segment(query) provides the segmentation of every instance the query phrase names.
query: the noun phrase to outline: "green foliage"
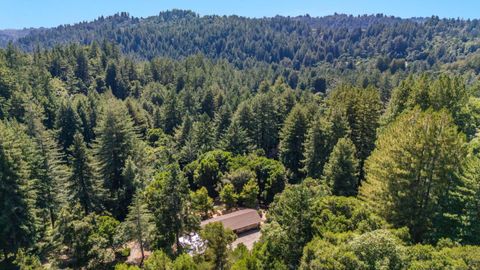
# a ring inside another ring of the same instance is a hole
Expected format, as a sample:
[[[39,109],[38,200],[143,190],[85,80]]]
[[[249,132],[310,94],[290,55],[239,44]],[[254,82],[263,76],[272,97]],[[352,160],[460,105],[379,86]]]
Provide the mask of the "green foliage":
[[[414,241],[433,241],[442,237],[458,238],[459,221],[459,215],[462,208],[459,188],[463,185],[458,177],[465,154],[464,141],[464,136],[458,132],[451,117],[444,111],[437,112],[429,111],[424,112],[416,109],[401,116],[381,133],[377,141],[377,147],[366,163],[367,180],[361,187],[360,195],[389,222],[398,227],[405,226],[409,228]]]
[[[461,189],[464,203],[463,211],[462,234],[465,235],[461,237],[464,243],[471,244],[476,244],[480,243],[480,223],[477,221],[480,213],[480,208],[478,207],[480,200],[480,179],[477,178],[480,174],[480,161],[477,154],[472,153],[464,163],[461,176],[465,186]],[[470,143],[470,148],[474,148],[475,142],[473,139]]]
[[[223,183],[230,183],[234,186],[236,191],[239,192],[243,189],[247,182],[248,182],[253,179],[256,183],[256,174],[248,168],[244,167],[240,167],[240,168],[233,170],[234,171],[231,170],[226,174],[222,180]],[[237,158],[233,160],[233,166],[238,160],[238,156]]]
[[[303,255],[299,269],[305,270],[310,269],[350,269],[368,269],[365,265],[352,251],[348,250],[342,245],[337,245],[319,237],[316,237],[309,243],[305,247],[303,251]]]
[[[197,187],[204,187],[208,190],[208,194],[214,198],[218,193],[216,190],[217,185],[219,184],[222,176],[229,168],[229,163],[232,157],[231,153],[219,150],[215,150],[206,153],[202,155],[196,160],[191,163],[184,169],[191,180]]]
[[[127,208],[131,201],[134,189],[131,179],[127,179],[123,176],[123,172],[127,159],[134,154],[134,147],[137,138],[133,130],[133,125],[131,119],[122,103],[113,100],[106,109],[103,118],[101,119],[97,130],[96,157],[99,162],[99,173],[108,195],[106,203],[109,210],[115,213],[116,217],[123,220],[127,213]]]
[[[112,249],[114,246],[114,236],[116,235],[119,222],[110,216],[100,216],[96,214],[90,214],[84,217],[77,217],[72,214],[74,209],[62,209],[59,215],[58,221],[54,230],[54,238],[56,243],[58,243],[58,251],[57,256],[64,254],[68,257],[76,258],[71,261],[61,261],[65,266],[76,267],[86,267],[89,269],[94,269],[107,266],[114,261],[115,255]]]
[[[299,264],[302,253],[302,248],[313,238],[313,227],[314,214],[311,210],[316,198],[328,195],[322,192],[318,193],[314,186],[303,184],[288,186],[280,195],[276,196],[274,201],[271,206],[268,216],[267,223],[264,227],[264,232],[261,238],[266,242],[272,261],[275,257],[290,267],[295,267]]]
[[[197,269],[197,265],[194,261],[191,255],[187,254],[181,254],[173,261],[172,268],[174,270],[193,270]]]
[[[246,129],[241,126],[237,121],[233,121],[224,134],[220,145],[223,150],[231,152],[234,154],[245,154],[251,152],[253,146],[250,137],[249,137]]]
[[[171,268],[172,262],[170,258],[169,258],[167,254],[160,250],[156,250],[151,254],[147,260],[145,260],[144,269],[147,270],[170,270]]]
[[[22,250],[20,250],[17,254],[14,263],[22,270],[41,270],[45,269],[42,265],[40,260],[37,256],[31,255]]]
[[[64,152],[67,152],[71,145],[73,144],[74,136],[80,129],[80,120],[74,108],[72,103],[69,101],[64,101],[61,105],[56,114],[58,116],[55,123],[55,127],[57,131],[57,138]]]
[[[283,190],[287,181],[285,167],[278,161],[264,157],[253,155],[247,156],[240,156],[232,160],[232,170],[244,168],[255,173],[255,175],[259,189],[261,203],[268,204],[272,202],[275,195]]]
[[[356,155],[360,162],[360,167],[362,170],[364,160],[369,156],[371,152],[375,147],[376,131],[379,125],[379,119],[382,108],[382,104],[380,98],[379,92],[376,88],[369,87],[365,89],[344,85],[332,91],[328,98],[328,102],[332,108],[338,108],[343,116],[345,115],[350,132],[349,137],[355,146],[357,153]],[[363,179],[363,172],[361,169],[360,174],[360,179]]]
[[[437,78],[424,75],[420,76],[410,76],[392,91],[392,97],[389,102],[387,110],[384,117],[383,122],[387,123],[391,122],[404,111],[412,109],[417,106],[423,110],[431,108],[437,111],[445,109],[452,114],[454,121],[467,136],[472,137],[476,132],[475,127],[476,121],[472,115],[471,109],[467,106],[469,102],[469,94],[466,85],[460,77],[454,76],[441,75]]]
[[[308,130],[304,146],[305,150],[304,154],[305,158],[303,161],[303,170],[309,177],[320,178],[322,175],[324,166],[333,147],[332,142],[332,123],[323,118],[318,118],[312,122],[311,126]]]
[[[255,179],[250,179],[243,187],[242,191],[239,195],[239,199],[244,206],[251,208],[256,208],[258,204],[258,198],[260,191]]]
[[[319,198],[315,203],[313,207],[313,211],[315,214],[313,220],[313,230],[316,235],[324,236],[326,234],[330,232],[337,233],[352,232],[363,233],[379,229],[385,226],[386,222],[375,214],[372,209],[368,208],[366,204],[355,198],[345,197],[328,196],[323,198]]]
[[[115,246],[114,245],[114,238],[117,231],[117,229],[120,223],[119,221],[109,216],[99,216],[97,220],[97,230],[95,233],[99,235],[102,238],[107,240],[107,245],[111,247]]]
[[[123,13],[91,22],[51,29],[0,32],[0,84],[0,256],[2,269],[12,267],[15,256],[23,268],[38,267],[40,261],[53,268],[109,269],[125,258],[126,245],[140,245],[141,251],[162,248],[152,259],[151,268],[211,269],[216,267],[247,269],[478,269],[478,247],[461,245],[479,243],[479,146],[476,132],[480,123],[478,80],[477,21],[440,19],[436,17],[414,20],[380,16],[281,17],[254,19],[238,17],[199,16],[191,12],[177,10],[138,20]],[[205,254],[192,257],[183,253],[177,242],[181,235],[198,231],[198,217],[207,218],[214,201],[223,201],[230,207],[257,207],[267,212],[261,240],[251,252],[240,246],[235,252],[223,247],[228,237],[218,228],[209,236],[217,242]],[[355,195],[360,185],[360,200],[329,195]],[[436,247],[415,245],[411,242],[434,243]],[[16,40],[12,45],[4,43],[12,34]]]
[[[77,96],[76,103],[76,108],[78,116],[79,116],[81,133],[83,136],[86,143],[90,143],[94,140],[96,135],[94,130],[96,126],[99,112],[99,108],[96,107],[100,105],[96,99],[96,92],[90,92],[87,97],[81,96]]]
[[[53,227],[56,219],[57,213],[64,199],[64,192],[61,192],[64,183],[70,174],[63,161],[61,151],[54,140],[52,135],[43,125],[33,108],[30,108],[26,111],[25,118],[29,133],[33,140],[34,144],[34,151],[31,163],[32,176],[36,179],[35,185],[36,199],[36,207],[40,210],[37,214],[41,221],[44,225],[43,230],[48,226]]]
[[[155,243],[154,247],[162,248],[170,252],[173,244],[178,244],[178,239],[184,232],[188,232],[190,228],[189,219],[190,211],[187,206],[188,190],[187,182],[177,165],[172,164],[164,171],[157,174],[152,182],[147,186],[145,195],[148,208],[153,214],[156,226],[155,239]]]
[[[229,127],[230,127],[231,121],[232,116],[229,108],[225,105],[220,108],[218,113],[216,114],[214,119],[215,125],[215,129],[216,139],[219,140],[223,137]]]
[[[401,241],[391,232],[387,230],[378,230],[341,240],[338,234],[333,239],[323,239],[319,237],[314,238],[305,248],[299,269],[414,269],[477,269],[479,261],[478,252],[478,247],[474,246],[434,247],[427,245],[419,245],[407,246]]]
[[[169,91],[163,103],[160,111],[161,117],[161,121],[163,129],[167,134],[172,134],[175,128],[180,122],[181,118],[180,117],[180,113],[178,109],[178,103],[177,98],[172,91]]]
[[[100,203],[99,198],[102,188],[98,180],[93,163],[82,137],[79,133],[75,134],[73,144],[70,149],[71,155],[71,161],[72,171],[70,176],[67,180],[67,185],[66,185],[68,197],[68,201],[74,205],[78,202],[82,207],[86,216],[95,209],[98,209]]]
[[[7,116],[11,106],[10,102],[10,98],[11,98],[15,88],[15,84],[14,77],[11,71],[4,65],[2,60],[0,63],[0,119],[5,119]]]
[[[354,238],[348,245],[348,249],[352,251],[366,266],[366,269],[403,269],[403,263],[405,250],[402,244],[403,243],[387,230],[376,230],[378,231],[369,232]]]
[[[28,163],[28,154],[22,146],[25,141],[21,141],[22,135],[22,131],[14,127],[11,123],[0,121],[0,169],[0,209],[0,249],[5,256],[11,253],[16,253],[19,248],[28,248],[34,243],[36,236],[34,197],[32,190],[31,183],[30,167]]]
[[[237,204],[238,196],[235,192],[234,186],[230,183],[226,183],[222,188],[219,195],[220,196],[220,200],[224,203],[227,209],[228,210],[236,206]]]
[[[280,135],[279,154],[279,158],[288,170],[289,169],[292,173],[294,182],[298,182],[302,175],[299,175],[301,166],[301,161],[304,159],[303,154],[303,145],[305,138],[308,122],[304,110],[298,105],[291,111],[285,121],[282,129]]]
[[[190,198],[192,206],[192,209],[197,213],[204,219],[208,218],[210,214],[211,211],[213,211],[213,199],[208,196],[208,192],[206,188],[205,187],[201,187],[201,188],[195,191],[190,191]]]
[[[233,191],[239,194],[241,193],[245,185],[250,179],[254,179],[258,187],[258,200],[265,203],[271,202],[275,194],[282,191],[286,182],[286,172],[284,167],[279,161],[255,155],[241,156],[232,156],[232,153],[226,152],[219,150],[214,150],[201,155],[198,159],[185,166],[184,170],[190,182],[195,187],[205,187],[209,192],[208,196],[217,197],[221,188],[227,183],[231,183],[234,187]],[[251,182],[252,188],[255,193],[255,188]]]
[[[389,69],[392,74],[413,67],[433,68],[444,63],[451,63],[461,59],[475,51],[479,47],[476,43],[475,21],[443,19],[434,16],[423,19],[422,23],[416,23],[411,20],[382,15],[354,16],[339,14],[323,17],[300,16],[296,18],[277,16],[270,18],[255,19],[233,16],[200,16],[190,11],[171,10],[146,18],[134,18],[124,12],[90,22],[66,26],[62,28],[42,29],[31,30],[15,42],[25,49],[34,50],[36,46],[55,48],[55,44],[78,43],[89,45],[93,40],[100,43],[109,37],[117,37],[116,41],[123,51],[138,58],[151,59],[155,57],[176,58],[184,58],[196,53],[200,53],[212,59],[225,59],[240,67],[246,66],[252,62],[263,62],[287,65],[297,68],[314,66],[321,62],[327,62],[346,69],[356,67],[353,59],[371,58],[375,60],[380,56],[382,61],[376,61],[371,65],[382,71]],[[166,84],[174,80],[171,72],[162,73],[156,70],[166,66],[161,62],[147,66],[154,79]],[[77,75],[81,77],[82,55],[78,51],[73,61]],[[312,79],[309,86],[316,91],[321,91],[318,80]],[[11,66],[17,66],[20,62],[16,53]],[[118,49],[109,48],[113,57],[118,54]],[[474,59],[466,67],[476,68]],[[121,76],[109,75],[114,79]],[[296,81],[291,79],[293,86]]]
[[[339,196],[353,196],[357,194],[357,188],[359,183],[358,178],[358,161],[355,155],[356,153],[356,149],[351,140],[347,138],[341,138],[337,143],[333,149],[325,166],[324,169],[323,177],[328,184],[332,189],[332,194]]]
[[[136,131],[138,133],[142,136],[145,136],[148,128],[150,127],[150,122],[146,115],[147,113],[141,106],[136,99],[129,98],[125,101],[125,105],[132,120]]]
[[[229,260],[231,263],[231,269],[237,270],[248,269],[266,269],[266,267],[262,265],[261,256],[257,253],[258,247],[258,243],[255,247],[256,250],[250,252],[245,245],[239,244],[230,254]],[[272,266],[275,266],[275,269],[282,269],[277,260],[276,262],[270,262]]]
[[[191,141],[186,143],[187,147],[189,142],[190,146],[194,152],[195,157],[202,154],[207,152],[213,150],[215,145],[215,135],[214,126],[212,122],[209,117],[205,114],[200,116],[198,121],[193,122],[192,127],[191,133],[190,137]]]
[[[477,246],[460,246],[440,248],[439,247],[435,248],[428,245],[417,245],[410,247],[407,251],[407,257],[406,261],[408,264],[408,269],[465,269],[469,270],[478,268],[480,260]]]
[[[270,157],[275,156],[276,149],[279,139],[279,133],[283,119],[281,119],[279,113],[280,113],[279,102],[275,100],[272,94],[258,94],[251,100],[251,108],[252,112],[255,117],[252,119],[251,128],[254,135],[253,141],[257,149],[261,149]]]
[[[140,268],[138,266],[130,265],[122,263],[120,264],[115,265],[115,270],[140,270]]]
[[[232,242],[236,239],[236,235],[234,234],[232,230],[223,227],[222,223],[218,222],[213,222],[206,225],[205,226],[200,233],[201,238],[206,241],[206,245],[207,247],[204,254],[206,261],[212,263],[212,268],[217,269],[222,269],[226,268],[228,251]]]

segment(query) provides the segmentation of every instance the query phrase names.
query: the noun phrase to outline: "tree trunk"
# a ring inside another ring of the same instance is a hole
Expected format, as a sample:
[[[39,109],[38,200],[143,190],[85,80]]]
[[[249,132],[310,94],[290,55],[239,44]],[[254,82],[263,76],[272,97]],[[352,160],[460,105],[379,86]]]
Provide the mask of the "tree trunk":
[[[50,207],[49,211],[51,224],[52,228],[54,228],[55,222],[54,214],[52,209]]]

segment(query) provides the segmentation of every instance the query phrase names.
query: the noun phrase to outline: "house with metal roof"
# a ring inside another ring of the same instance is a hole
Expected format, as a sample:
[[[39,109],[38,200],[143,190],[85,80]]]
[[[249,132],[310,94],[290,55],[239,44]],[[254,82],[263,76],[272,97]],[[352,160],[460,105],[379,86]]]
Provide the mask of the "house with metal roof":
[[[244,209],[236,211],[231,213],[215,217],[201,222],[201,227],[203,227],[207,224],[214,222],[221,222],[225,228],[229,228],[237,234],[252,230],[259,228],[262,220],[260,216],[257,211],[258,210],[252,209]]]
[[[201,222],[201,227],[203,227],[207,224],[214,222],[221,222],[225,228],[229,228],[236,233],[238,237],[232,245],[233,248],[240,244],[244,244],[248,249],[252,249],[254,243],[260,239],[261,234],[260,227],[262,220],[256,209],[242,209],[234,212],[212,218]],[[193,233],[180,237],[179,241],[183,247],[190,254],[196,254],[203,253],[205,249],[205,243],[199,236],[197,233],[193,232]]]

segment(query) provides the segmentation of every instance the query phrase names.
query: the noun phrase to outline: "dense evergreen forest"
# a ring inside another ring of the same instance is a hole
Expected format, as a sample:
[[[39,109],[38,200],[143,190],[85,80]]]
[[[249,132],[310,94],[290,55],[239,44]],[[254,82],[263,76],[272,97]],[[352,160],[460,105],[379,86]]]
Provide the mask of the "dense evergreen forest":
[[[142,59],[152,59],[159,56],[180,59],[199,53],[211,59],[226,59],[238,67],[248,67],[259,61],[267,63],[278,63],[297,70],[304,66],[309,67],[324,63],[333,63],[336,67],[353,68],[369,60],[377,60],[378,69],[405,69],[407,64],[412,69],[421,71],[438,67],[438,64],[448,63],[478,66],[478,56],[480,25],[480,20],[441,19],[437,17],[410,19],[403,19],[381,15],[356,17],[344,15],[336,15],[318,18],[308,16],[253,19],[235,16],[200,16],[190,11],[175,10],[161,13],[157,16],[142,18],[131,17],[128,13],[121,13],[108,17],[102,17],[92,22],[84,22],[73,25],[64,25],[49,29],[26,29],[19,31],[8,31],[0,32],[0,44],[6,45],[9,40],[15,40],[19,47],[32,51],[38,46],[52,48],[60,44],[66,44],[74,42],[89,46],[92,41],[108,40],[117,44],[123,52]],[[472,60],[467,57],[476,56]]]
[[[480,22],[437,18],[402,19],[380,15],[355,17],[343,15],[315,18],[308,16],[252,19],[235,16],[199,16],[193,12],[174,10],[141,20],[123,13],[89,22],[44,29],[0,32],[0,122],[0,269],[113,269],[120,270],[193,269],[480,269],[480,97]],[[217,222],[200,228],[200,222],[219,212],[244,207],[255,208],[266,215],[259,240],[251,250],[242,245],[230,248],[237,235]],[[206,244],[204,252],[189,255],[179,241],[181,236],[197,231]],[[136,264],[126,263],[133,243],[139,244],[143,259]]]

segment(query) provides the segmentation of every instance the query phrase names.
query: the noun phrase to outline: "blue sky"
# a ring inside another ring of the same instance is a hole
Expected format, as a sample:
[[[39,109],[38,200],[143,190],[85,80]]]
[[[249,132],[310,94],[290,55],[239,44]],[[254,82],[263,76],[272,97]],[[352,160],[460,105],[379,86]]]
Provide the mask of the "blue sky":
[[[332,0],[200,0],[69,0],[0,0],[0,29],[31,27],[47,27],[93,19],[103,15],[109,15],[122,11],[126,11],[135,16],[140,17],[155,15],[160,11],[176,8],[192,10],[202,15],[208,15],[212,14],[227,15],[234,14],[251,17],[258,17],[280,15],[302,15],[307,13],[313,16],[321,16],[336,13],[359,14],[371,14],[380,13],[404,17],[426,16],[437,15],[441,17],[459,18],[480,18],[480,0]]]

